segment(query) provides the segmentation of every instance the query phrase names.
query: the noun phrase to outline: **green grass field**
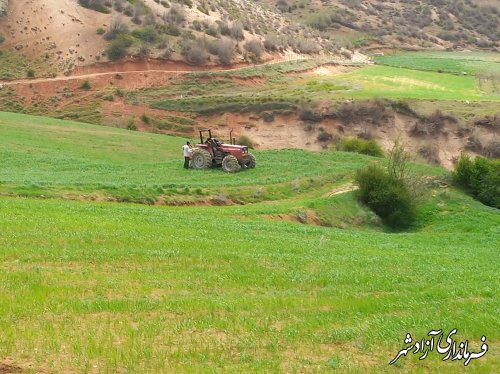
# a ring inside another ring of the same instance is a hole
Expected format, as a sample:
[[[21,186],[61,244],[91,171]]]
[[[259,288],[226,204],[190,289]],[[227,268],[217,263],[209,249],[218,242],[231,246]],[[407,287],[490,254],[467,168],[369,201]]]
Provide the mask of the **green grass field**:
[[[329,190],[351,181],[355,170],[376,159],[348,153],[291,151],[257,152],[258,168],[230,176],[219,170],[203,172],[183,171],[179,148],[184,139],[0,112],[0,192],[0,214],[0,360],[8,358],[28,372],[322,372],[338,371],[399,372],[497,372],[500,366],[499,231],[500,217],[496,209],[488,208],[452,188],[431,188],[420,206],[417,225],[409,232],[395,234],[384,229],[350,193],[328,197]],[[406,332],[419,339],[435,328],[448,331],[457,327],[459,340],[469,339],[472,351],[479,351],[481,335],[487,336],[488,353],[465,368],[462,362],[443,362],[435,351],[424,362],[411,354],[392,368],[387,363],[401,350]],[[71,201],[83,194],[118,197],[127,190],[133,197],[160,188],[147,196],[180,199],[194,195],[198,187],[202,194],[249,192],[245,205],[172,207],[112,202]],[[334,228],[300,224],[275,218],[311,209],[333,222]],[[414,164],[413,170],[439,177],[442,169]],[[299,155],[303,161],[292,162]]]
[[[461,60],[459,53],[425,53],[421,52],[378,57],[379,65],[361,67],[357,66],[345,67],[337,73],[316,75],[309,71],[329,62],[327,60],[314,62],[310,60],[244,69],[235,72],[211,73],[193,73],[175,80],[167,87],[135,91],[127,93],[127,100],[131,103],[147,104],[156,109],[202,114],[214,114],[228,112],[261,112],[267,110],[279,112],[292,112],[302,102],[323,102],[327,100],[333,102],[346,99],[364,99],[379,98],[433,101],[451,101],[500,102],[500,62],[495,54],[472,54]],[[309,73],[303,74],[296,73],[308,69]],[[477,62],[473,57],[484,59]],[[462,75],[463,70],[470,74]]]
[[[0,117],[0,156],[4,162],[0,172],[0,193],[27,196],[64,196],[79,199],[93,198],[97,199],[109,197],[125,201],[154,202],[159,199],[178,203],[202,199],[219,194],[225,194],[234,199],[248,201],[272,199],[294,195],[295,184],[302,191],[330,188],[326,184],[335,180],[340,181],[352,174],[353,170],[369,162],[371,158],[345,153],[312,153],[300,150],[264,151],[255,152],[260,167],[239,174],[237,179],[217,169],[204,172],[187,172],[181,168],[183,161],[181,147],[186,139],[108,128],[52,119],[27,116],[3,112]]]
[[[460,75],[464,73],[474,75],[484,73],[500,74],[500,57],[498,53],[488,52],[438,52],[426,51],[424,52],[413,52],[399,53],[382,56],[377,56],[375,59],[377,63],[384,65],[407,68],[409,69],[429,71],[438,71]]]

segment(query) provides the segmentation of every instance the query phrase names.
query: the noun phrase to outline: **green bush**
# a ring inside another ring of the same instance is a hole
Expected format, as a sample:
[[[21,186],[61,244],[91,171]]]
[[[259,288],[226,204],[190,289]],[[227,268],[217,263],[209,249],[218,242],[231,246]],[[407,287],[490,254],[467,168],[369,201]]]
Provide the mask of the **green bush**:
[[[86,8],[90,9],[103,13],[110,13],[110,9],[106,6],[106,2],[103,0],[78,0],[78,3],[82,6]]]
[[[125,126],[126,129],[133,131],[137,131],[137,126],[135,122],[135,118],[133,117],[131,117],[127,119]]]
[[[27,72],[27,74],[26,74],[28,78],[34,78],[35,76],[35,70],[31,69],[30,68]]]
[[[416,205],[412,195],[403,180],[393,177],[383,168],[375,164],[371,164],[367,168],[359,170],[356,175],[356,182],[359,187],[358,195],[361,202],[365,204],[377,214],[385,224],[393,229],[405,229],[411,226],[416,220]]]
[[[500,208],[500,160],[496,159],[492,160],[481,157],[472,160],[468,155],[462,154],[452,174],[454,183],[466,191],[479,201],[485,204],[496,208]]]
[[[106,50],[108,58],[113,61],[118,60],[125,57],[128,53],[128,49],[133,43],[130,36],[126,35],[121,35],[111,42]]]
[[[151,122],[151,118],[146,114],[144,112],[141,116],[141,120],[146,124],[150,124]]]
[[[0,33],[0,44],[1,44],[5,41],[5,37]]]
[[[87,80],[85,80],[80,87],[82,89],[86,90],[90,90],[91,88],[90,82]]]
[[[159,36],[154,26],[146,26],[148,27],[137,29],[132,31],[132,36],[145,42],[152,43],[156,42],[158,40]]]
[[[466,189],[470,189],[470,183],[472,179],[472,176],[474,172],[474,161],[471,160],[469,156],[465,154],[461,154],[460,158],[455,167],[453,174],[453,179],[456,185]]]
[[[383,157],[384,154],[381,148],[375,140],[366,140],[358,138],[344,138],[340,140],[337,148],[341,151],[352,152],[369,155],[377,157]]]

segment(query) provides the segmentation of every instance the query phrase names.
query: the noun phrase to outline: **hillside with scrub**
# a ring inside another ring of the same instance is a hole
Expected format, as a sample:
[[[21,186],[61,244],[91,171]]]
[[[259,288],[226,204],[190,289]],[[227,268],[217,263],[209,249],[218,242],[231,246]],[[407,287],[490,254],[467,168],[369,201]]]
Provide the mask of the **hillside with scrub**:
[[[127,70],[138,66],[127,64],[103,66],[96,72],[90,71],[67,77],[44,78],[4,81],[0,90],[0,110],[25,113],[148,132],[184,136],[195,140],[199,128],[210,127],[218,137],[227,138],[232,130],[236,138],[259,150],[291,148],[319,150],[339,147],[343,138],[353,137],[377,141],[386,152],[390,149],[395,139],[400,139],[414,156],[425,162],[452,168],[461,152],[495,158],[500,156],[499,142],[500,64],[499,55],[491,52],[399,52],[373,57],[373,63],[354,62],[350,59],[327,56],[220,69],[205,67],[158,65],[151,61],[141,66],[145,71]],[[25,69],[36,72],[37,66],[23,66],[12,58],[0,70],[0,74],[23,74]]]
[[[17,0],[0,2],[0,373],[327,373],[333,371],[352,373],[493,373],[500,372],[500,266],[500,52],[500,7],[492,0],[369,1],[365,0]]]
[[[0,113],[0,217],[1,277],[0,316],[0,368],[9,371],[86,371],[183,372],[191,370],[327,372],[333,369],[372,372],[422,369],[418,356],[410,355],[393,367],[387,363],[396,356],[407,333],[424,337],[431,329],[458,330],[460,339],[469,339],[471,350],[480,351],[479,337],[487,335],[488,355],[469,363],[468,372],[494,372],[498,367],[498,270],[498,210],[486,206],[466,195],[442,168],[410,163],[411,175],[423,182],[414,223],[405,231],[395,232],[359,200],[352,186],[357,172],[374,163],[385,166],[390,159],[346,152],[256,151],[258,167],[230,175],[217,169],[207,171],[183,170],[178,150],[185,139],[16,114]],[[425,360],[426,371],[437,372],[463,370],[463,362],[444,362],[434,353]]]
[[[5,40],[2,47],[15,54],[47,62],[44,73],[50,74],[49,64],[59,73],[71,74],[77,67],[112,61],[155,59],[166,61],[183,61],[193,65],[217,65],[228,66],[235,63],[264,61],[301,56],[334,55],[351,55],[356,49],[368,53],[372,50],[417,49],[461,50],[478,49],[498,51],[500,34],[500,9],[496,3],[481,0],[465,1],[438,0],[434,1],[404,1],[380,2],[353,0],[323,1],[283,0],[242,1],[228,0],[98,0],[59,1],[22,0],[3,4],[4,15],[0,17],[0,33]]]

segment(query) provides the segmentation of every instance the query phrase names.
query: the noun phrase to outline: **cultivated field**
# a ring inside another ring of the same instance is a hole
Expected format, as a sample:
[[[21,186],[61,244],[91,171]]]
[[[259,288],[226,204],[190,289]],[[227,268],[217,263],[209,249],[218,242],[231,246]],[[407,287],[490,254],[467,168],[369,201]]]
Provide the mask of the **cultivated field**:
[[[8,113],[2,113],[0,119],[0,154],[4,162],[0,171],[0,191],[6,194],[19,194],[25,196],[50,196],[80,199],[113,199],[149,203],[165,200],[174,204],[181,204],[196,200],[204,200],[218,194],[227,194],[229,198],[248,202],[289,197],[300,192],[329,189],[333,181],[342,181],[353,174],[355,169],[368,163],[373,158],[345,153],[313,153],[300,150],[262,151],[257,153],[259,167],[234,176],[216,170],[187,172],[179,167],[183,163],[181,148],[186,139],[77,123]]]
[[[127,101],[134,104],[146,104],[158,109],[205,114],[223,113],[225,111],[247,112],[267,110],[289,111],[301,103],[345,99],[362,99],[375,98],[457,101],[499,102],[500,98],[499,84],[500,62],[497,55],[488,53],[467,55],[462,60],[456,53],[442,53],[430,58],[431,52],[378,57],[376,61],[382,65],[373,66],[329,67],[320,67],[329,61],[306,61],[243,69],[234,72],[192,73],[173,81],[169,87],[129,92],[126,97]],[[484,59],[480,61],[473,60],[473,56]],[[463,71],[469,71],[467,75],[460,74]],[[296,74],[304,70],[307,74]]]
[[[424,51],[418,52],[397,53],[384,56],[379,56],[375,58],[377,63],[391,66],[408,68],[417,70],[436,71],[461,75],[465,73],[474,75],[480,73],[493,73],[500,74],[500,57],[498,53],[486,52],[441,52]]]
[[[417,224],[407,233],[389,233],[371,213],[357,202],[352,192],[334,194],[348,187],[356,169],[379,159],[341,152],[257,151],[258,168],[230,176],[217,169],[205,172],[183,171],[180,148],[185,139],[14,114],[0,113],[0,194],[0,216],[0,360],[7,357],[10,366],[33,372],[265,372],[391,371],[398,372],[403,368],[416,372],[495,372],[499,369],[500,327],[498,210],[482,205],[457,190],[432,183],[420,207]],[[458,341],[469,339],[471,350],[479,353],[481,335],[487,336],[488,353],[465,368],[462,361],[442,362],[435,351],[424,362],[411,354],[392,368],[387,364],[403,346],[405,334],[422,339],[432,328],[448,331],[458,328]],[[413,164],[414,171],[446,181],[443,169]],[[151,206],[117,201],[181,204],[197,202],[195,206]],[[316,217],[306,224],[298,223],[296,218],[305,214]],[[223,197],[234,205],[212,206]]]

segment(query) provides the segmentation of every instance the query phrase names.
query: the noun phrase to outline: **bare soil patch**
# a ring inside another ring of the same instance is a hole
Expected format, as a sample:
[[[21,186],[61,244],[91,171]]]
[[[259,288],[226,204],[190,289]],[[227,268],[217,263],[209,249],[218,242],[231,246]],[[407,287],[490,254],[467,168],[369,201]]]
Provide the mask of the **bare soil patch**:
[[[23,372],[23,368],[14,363],[13,361],[9,359],[4,359],[6,360],[0,360],[0,374],[8,374],[19,373]]]

